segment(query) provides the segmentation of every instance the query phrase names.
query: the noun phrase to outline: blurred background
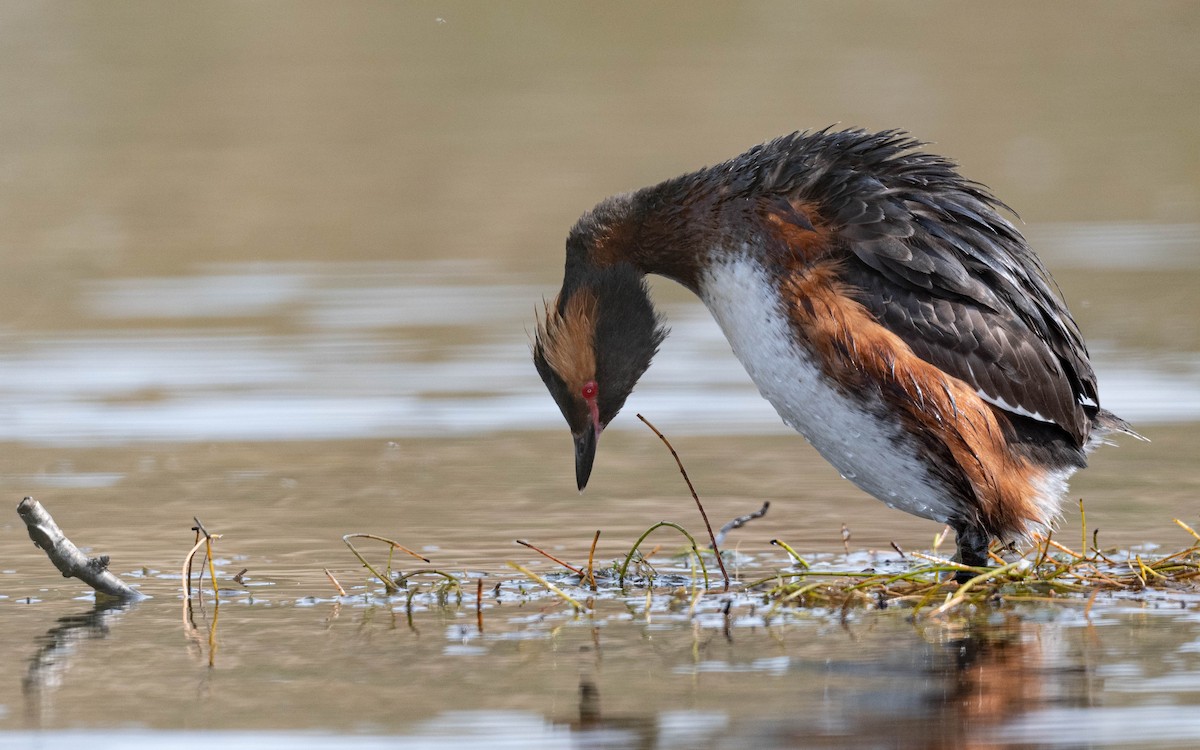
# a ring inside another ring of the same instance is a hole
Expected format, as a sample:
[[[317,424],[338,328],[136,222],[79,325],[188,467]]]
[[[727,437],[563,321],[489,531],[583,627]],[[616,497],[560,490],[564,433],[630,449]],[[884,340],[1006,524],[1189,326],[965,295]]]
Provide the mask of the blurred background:
[[[1110,486],[1117,508],[1151,482],[1171,484],[1146,498],[1190,497],[1200,404],[1200,137],[1200,6],[1190,2],[1018,2],[972,7],[934,1],[917,3],[837,2],[654,3],[278,2],[3,4],[0,11],[0,439],[7,442],[1,481],[11,494],[120,493],[125,504],[154,487],[153,504],[213,477],[245,493],[250,506],[346,493],[355,512],[420,514],[445,491],[455,508],[520,506],[589,514],[679,493],[678,477],[633,413],[641,410],[672,437],[697,437],[690,454],[710,471],[702,489],[756,507],[758,498],[852,497],[855,517],[896,519],[835,476],[762,402],[702,306],[668,281],[655,286],[673,336],[604,443],[586,505],[574,493],[568,435],[528,360],[528,335],[536,306],[558,290],[566,230],[595,201],[725,159],[783,132],[834,125],[909,129],[1011,205],[1058,280],[1090,343],[1106,404],[1157,440],[1101,453],[1080,487]],[[392,467],[387,475],[361,473],[364,465]],[[434,493],[412,497],[417,480]]]

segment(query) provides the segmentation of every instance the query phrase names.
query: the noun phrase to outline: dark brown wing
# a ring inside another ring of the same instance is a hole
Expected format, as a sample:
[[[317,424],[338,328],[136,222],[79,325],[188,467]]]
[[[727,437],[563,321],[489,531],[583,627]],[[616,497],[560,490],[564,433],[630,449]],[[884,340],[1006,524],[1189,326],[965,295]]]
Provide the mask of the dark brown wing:
[[[841,223],[839,234],[854,259],[846,268],[846,281],[862,291],[861,300],[880,322],[906,342],[916,354],[974,387],[986,400],[1010,412],[1059,425],[1081,446],[1085,444],[1098,403],[1095,378],[1080,331],[1041,264],[1017,230],[998,215],[989,198],[976,190],[953,186],[906,195],[904,191],[879,197],[876,206],[849,206],[856,213]]]
[[[985,399],[1004,410],[1060,426],[1080,448],[1086,443],[1098,405],[1096,382],[1082,336],[1045,269],[1019,232],[996,211],[1003,206],[981,186],[962,178],[948,159],[912,150],[919,144],[901,134],[850,132],[797,134],[762,147],[788,166],[761,178],[760,186],[816,206],[846,258],[845,280],[861,291],[860,301],[887,327],[907,343],[916,354],[975,388]]]

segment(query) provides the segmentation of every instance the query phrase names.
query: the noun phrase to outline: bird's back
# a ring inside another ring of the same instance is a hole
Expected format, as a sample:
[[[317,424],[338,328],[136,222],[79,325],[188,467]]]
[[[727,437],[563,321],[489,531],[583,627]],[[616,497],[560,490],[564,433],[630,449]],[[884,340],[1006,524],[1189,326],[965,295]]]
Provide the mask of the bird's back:
[[[1013,535],[1050,523],[1069,474],[1086,464],[1086,454],[1102,433],[1125,424],[1100,408],[1095,376],[1082,335],[1045,267],[1017,229],[999,212],[1006,208],[982,186],[963,178],[949,160],[917,150],[921,144],[898,132],[824,131],[790,135],[756,147],[737,158],[659,186],[715,213],[698,289],[766,398],[845,475],[881,499],[921,515],[942,518],[937,498],[955,497],[960,511],[998,535]],[[767,295],[788,325],[784,332],[769,325],[753,294]],[[903,476],[928,491],[893,492]]]
[[[1097,385],[1083,337],[1043,264],[1015,227],[998,212],[1005,207],[982,186],[960,176],[952,161],[916,150],[921,144],[897,132],[821,132],[790,135],[762,145],[715,169],[730,174],[733,194],[756,195],[769,206],[768,195],[786,200],[786,209],[766,211],[776,226],[794,224],[796,213],[814,230],[790,233],[792,237],[810,234],[802,264],[829,259],[838,262],[838,277],[848,292],[884,327],[905,342],[917,356],[972,386],[985,401],[1016,417],[1058,427],[1076,449],[1084,450],[1100,413]],[[776,248],[794,256],[796,242],[785,238]]]

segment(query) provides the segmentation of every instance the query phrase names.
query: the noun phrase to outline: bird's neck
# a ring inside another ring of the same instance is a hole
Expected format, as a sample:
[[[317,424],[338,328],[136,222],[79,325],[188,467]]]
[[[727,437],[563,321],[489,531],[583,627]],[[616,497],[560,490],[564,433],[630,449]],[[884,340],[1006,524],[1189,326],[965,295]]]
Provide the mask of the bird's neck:
[[[706,264],[710,262],[710,249],[721,242],[719,195],[696,175],[688,175],[632,193],[615,196],[603,202],[582,217],[572,230],[567,240],[566,285],[573,279],[585,276],[589,270],[627,263],[643,274],[654,274],[671,278],[697,294]]]

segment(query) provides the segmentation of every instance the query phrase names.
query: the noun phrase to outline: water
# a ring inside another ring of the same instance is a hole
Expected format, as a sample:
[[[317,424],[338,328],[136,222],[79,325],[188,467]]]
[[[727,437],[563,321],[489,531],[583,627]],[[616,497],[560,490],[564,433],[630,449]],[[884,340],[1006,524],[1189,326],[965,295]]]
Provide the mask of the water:
[[[382,263],[269,263],[198,265],[190,274],[173,277],[97,280],[80,284],[78,304],[95,327],[85,332],[9,331],[0,341],[5,367],[0,376],[0,439],[60,445],[105,442],[276,440],[445,436],[560,427],[561,417],[529,366],[530,306],[554,288],[480,260]],[[679,433],[783,433],[777,415],[761,400],[706,310],[694,300],[681,299],[662,306],[673,335],[629,404],[631,411],[649,410]],[[1136,424],[1200,420],[1200,360],[1173,352],[1152,352],[1132,359],[1110,339],[1092,337],[1096,368],[1103,375],[1105,405]],[[1142,269],[1171,269],[1174,284],[1189,289],[1200,280],[1200,225],[1111,229],[1097,251],[1098,266],[1117,276],[1128,269],[1104,262],[1104,252],[1125,258],[1171,234]],[[1064,277],[1080,262],[1075,249],[1083,229],[1045,225],[1029,230]],[[613,425],[618,431],[638,424],[630,419]]]
[[[1024,602],[960,618],[911,620],[905,611],[775,611],[752,597],[692,596],[691,582],[599,596],[582,615],[508,568],[509,560],[552,575],[557,567],[513,541],[521,538],[582,566],[597,528],[602,565],[622,558],[640,533],[662,518],[703,528],[671,457],[633,415],[641,411],[672,439],[716,524],[772,503],[769,514],[730,535],[736,574],[747,580],[788,564],[772,537],[824,561],[842,553],[844,523],[856,566],[894,560],[891,544],[927,550],[939,528],[865,497],[789,432],[757,394],[705,310],[668,281],[653,290],[673,332],[619,420],[605,433],[587,494],[575,493],[570,440],[528,359],[535,308],[557,291],[565,229],[597,199],[728,157],[769,136],[832,122],[912,129],[1015,207],[1088,337],[1104,403],[1153,440],[1103,449],[1072,485],[1102,543],[1159,555],[1191,542],[1172,517],[1199,524],[1200,370],[1200,170],[1194,160],[1200,13],[1190,5],[1059,7],[1017,3],[964,15],[949,4],[796,4],[571,6],[219,4],[192,7],[115,3],[0,7],[0,198],[0,488],[12,501],[37,496],[74,540],[153,597],[131,608],[96,609],[85,587],[57,575],[12,512],[0,520],[0,747],[244,745],[452,747],[480,743],[501,747],[1189,747],[1200,744],[1200,606],[1194,589],[1051,603]],[[413,599],[381,597],[340,539],[352,531],[389,535],[468,583],[442,603],[425,577]],[[223,602],[184,618],[177,586],[194,516],[215,532]],[[678,536],[654,535],[659,567],[677,566]],[[1068,507],[1057,539],[1082,544],[1077,508]],[[475,611],[474,580],[484,580],[482,630]],[[351,592],[340,600],[325,568]]]
[[[548,602],[487,601],[480,631],[471,607],[438,606],[328,600],[251,604],[224,604],[213,645],[206,621],[188,638],[181,637],[178,602],[147,602],[126,611],[91,612],[82,602],[10,607],[6,640],[27,639],[30,658],[12,679],[22,686],[4,721],[25,731],[4,736],[8,746],[64,747],[85,737],[126,746],[180,746],[202,729],[211,740],[325,747],[347,734],[404,747],[448,747],[483,741],[492,746],[737,747],[947,747],[965,742],[1038,747],[1187,747],[1200,738],[1195,712],[1200,636],[1196,610],[1152,602],[1103,604],[1086,618],[1079,607],[1022,607],[969,624],[912,623],[902,611],[864,615],[788,614],[739,606],[727,618],[703,604],[697,616],[667,594],[656,597],[647,614],[645,596],[599,603],[593,615],[577,616]],[[80,727],[105,727],[101,733],[80,735]],[[29,735],[29,727],[61,728]],[[170,691],[158,687],[169,674]]]

